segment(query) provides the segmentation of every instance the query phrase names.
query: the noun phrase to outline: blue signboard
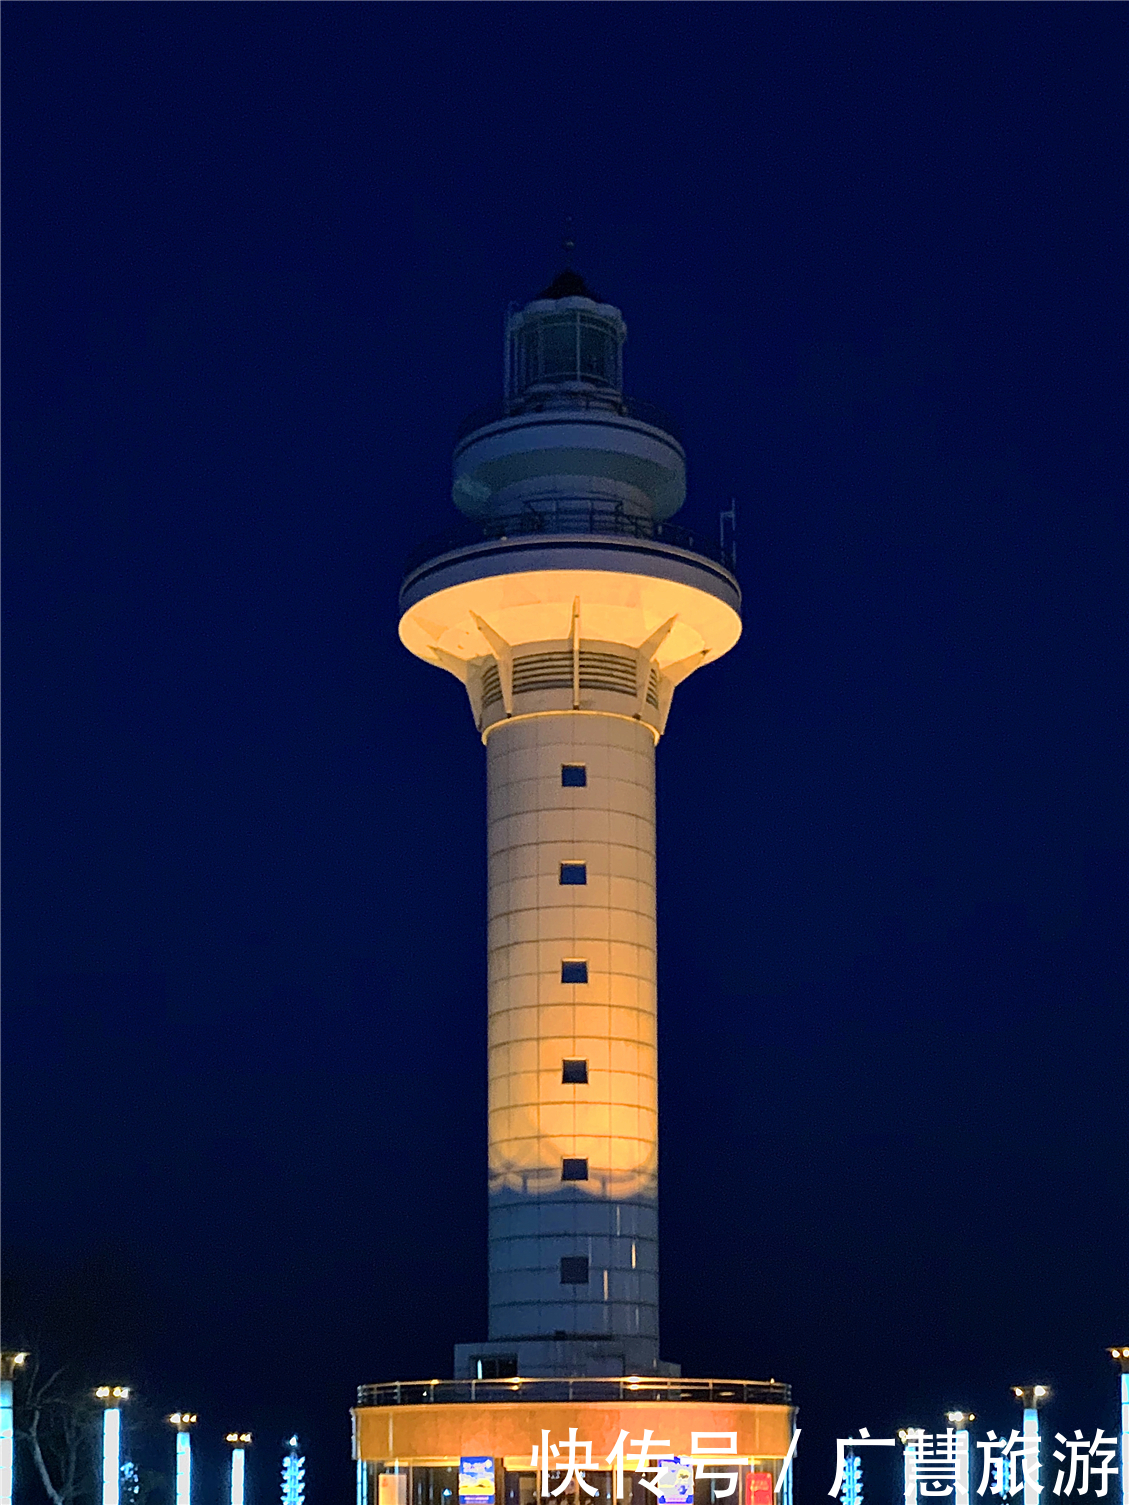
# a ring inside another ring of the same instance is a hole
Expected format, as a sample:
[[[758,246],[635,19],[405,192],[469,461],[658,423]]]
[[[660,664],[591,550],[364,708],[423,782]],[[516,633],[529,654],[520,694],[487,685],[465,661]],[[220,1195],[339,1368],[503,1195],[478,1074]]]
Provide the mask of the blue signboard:
[[[493,1457],[461,1457],[459,1467],[459,1505],[495,1505],[495,1470]]]
[[[679,1456],[658,1460],[659,1470],[655,1478],[658,1505],[693,1505],[694,1495],[694,1470],[690,1459]]]

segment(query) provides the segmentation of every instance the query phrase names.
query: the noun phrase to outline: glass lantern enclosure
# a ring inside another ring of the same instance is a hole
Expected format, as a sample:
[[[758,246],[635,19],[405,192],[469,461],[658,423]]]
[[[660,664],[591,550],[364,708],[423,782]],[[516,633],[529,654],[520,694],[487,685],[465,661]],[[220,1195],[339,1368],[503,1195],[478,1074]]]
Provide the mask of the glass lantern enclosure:
[[[555,391],[573,396],[582,393],[617,401],[622,391],[622,348],[626,330],[618,311],[610,306],[596,304],[585,298],[571,298],[550,302],[541,299],[510,318],[507,329],[506,356],[506,398],[512,405],[549,396]]]

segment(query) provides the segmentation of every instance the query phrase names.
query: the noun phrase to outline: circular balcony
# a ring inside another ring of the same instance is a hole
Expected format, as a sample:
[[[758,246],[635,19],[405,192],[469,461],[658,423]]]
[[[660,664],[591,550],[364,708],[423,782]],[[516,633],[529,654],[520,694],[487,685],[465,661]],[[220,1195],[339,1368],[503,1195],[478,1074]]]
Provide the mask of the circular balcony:
[[[452,500],[461,513],[475,520],[497,519],[526,511],[542,514],[560,504],[625,512],[629,515],[667,519],[679,510],[686,497],[686,461],[672,422],[649,405],[623,400],[617,392],[588,393],[564,384],[542,394],[528,393],[481,411],[470,421],[470,431],[457,441],[452,454]]]
[[[476,660],[494,655],[491,633],[513,654],[531,645],[568,647],[575,617],[584,647],[600,644],[624,645],[629,656],[663,624],[671,624],[656,654],[655,665],[676,684],[705,661],[727,653],[740,636],[741,590],[732,572],[732,556],[710,537],[675,524],[601,508],[540,514],[531,509],[516,515],[464,521],[434,538],[413,554],[400,590],[400,636],[407,649],[426,661],[440,664],[469,685]]]
[[[700,531],[675,524],[603,509],[590,508],[550,514],[529,510],[510,516],[485,519],[481,522],[466,520],[455,523],[423,543],[409,556],[404,569],[404,588],[421,568],[449,554],[485,543],[581,535],[664,544],[719,564],[732,576],[735,568],[731,550]]]

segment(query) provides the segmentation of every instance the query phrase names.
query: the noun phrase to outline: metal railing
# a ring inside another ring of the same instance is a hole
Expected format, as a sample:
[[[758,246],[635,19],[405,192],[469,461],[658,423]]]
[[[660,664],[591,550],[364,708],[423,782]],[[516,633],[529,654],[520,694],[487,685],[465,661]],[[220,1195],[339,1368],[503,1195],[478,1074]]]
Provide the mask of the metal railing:
[[[456,431],[456,445],[470,434],[490,424],[509,418],[537,413],[564,414],[578,410],[629,417],[659,429],[672,437],[681,445],[682,439],[678,422],[663,409],[645,400],[627,397],[605,389],[601,392],[566,391],[501,399],[475,410],[461,421]]]
[[[767,1381],[649,1377],[611,1377],[603,1378],[518,1378],[483,1380],[439,1380],[378,1383],[358,1387],[358,1407],[434,1404],[458,1404],[608,1401],[659,1403],[684,1402],[791,1405],[791,1388],[783,1382]]]
[[[733,552],[716,539],[679,525],[597,508],[545,514],[531,508],[521,513],[476,523],[469,520],[457,523],[426,541],[409,556],[404,569],[405,578],[426,563],[448,553],[486,542],[508,540],[532,535],[551,536],[593,535],[656,542],[673,546],[707,558],[732,572],[734,568]]]

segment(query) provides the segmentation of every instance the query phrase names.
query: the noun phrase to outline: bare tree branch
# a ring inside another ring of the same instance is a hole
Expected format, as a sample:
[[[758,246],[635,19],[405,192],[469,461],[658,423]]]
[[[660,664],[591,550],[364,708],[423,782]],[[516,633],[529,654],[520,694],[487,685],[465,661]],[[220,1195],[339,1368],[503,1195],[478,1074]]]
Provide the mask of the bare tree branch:
[[[44,1458],[39,1435],[40,1407],[35,1407],[32,1412],[27,1436],[38,1473],[45,1490],[54,1505],[66,1505],[67,1497],[58,1490],[52,1480]],[[73,1470],[70,1470],[67,1483],[73,1482]]]
[[[60,1382],[66,1370],[59,1368],[44,1381],[40,1381],[38,1366],[34,1362],[24,1380],[16,1410],[16,1435],[26,1442],[42,1485],[51,1505],[71,1505],[82,1496],[93,1493],[94,1480],[91,1442],[93,1409],[87,1393],[64,1388]]]

